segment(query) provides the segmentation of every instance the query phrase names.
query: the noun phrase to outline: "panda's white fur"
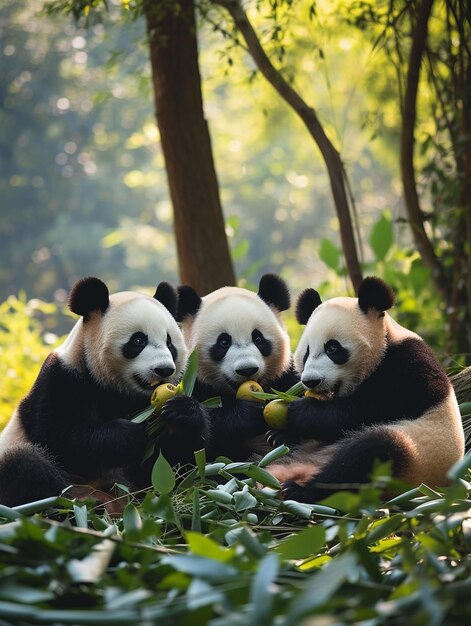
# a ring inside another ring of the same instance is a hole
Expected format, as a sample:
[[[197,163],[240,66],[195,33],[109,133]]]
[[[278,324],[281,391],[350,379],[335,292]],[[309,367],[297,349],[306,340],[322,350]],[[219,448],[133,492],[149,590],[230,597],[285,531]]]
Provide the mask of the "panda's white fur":
[[[208,384],[221,391],[233,391],[247,378],[258,381],[262,384],[275,379],[288,369],[290,362],[290,339],[279,314],[255,293],[244,288],[232,287],[223,287],[202,298],[201,306],[196,317],[185,317],[182,328],[186,342],[192,349],[197,348],[199,356],[199,377],[202,382]],[[221,363],[213,361],[210,355],[210,350],[221,333],[228,333],[233,341]],[[258,329],[272,345],[271,353],[265,357],[253,342],[252,335],[253,329]],[[252,375],[238,374],[236,370],[257,369]]]
[[[222,406],[209,411],[210,439],[207,449],[208,459],[222,455],[238,461],[247,458],[254,452],[262,452],[268,449],[264,434],[267,429],[262,413],[263,406],[260,402],[237,398],[236,393],[239,386],[246,380],[255,380],[268,392],[271,387],[284,391],[297,381],[291,364],[290,341],[280,313],[290,307],[289,291],[283,280],[274,274],[265,274],[260,279],[258,293],[240,287],[223,287],[201,298],[196,293],[190,286],[179,287],[179,313],[177,317],[182,320],[182,330],[187,343],[191,349],[198,349],[199,365],[194,395],[200,402],[215,396],[221,396]]]
[[[65,364],[79,371],[84,367],[84,357],[89,370],[101,385],[112,387],[118,391],[139,394],[148,396],[150,389],[158,383],[163,382],[177,383],[186,363],[188,352],[177,324],[175,320],[163,304],[151,297],[133,292],[119,292],[110,296],[110,305],[104,316],[93,314],[86,323],[85,333],[83,318],[79,319],[67,339],[56,351]],[[141,332],[148,336],[148,343],[140,354],[131,359],[123,358],[122,346],[136,332]],[[168,333],[177,351],[177,357],[174,361],[167,344]],[[159,369],[172,369],[172,374],[162,377],[155,373]]]
[[[417,485],[423,482],[433,486],[446,485],[448,469],[464,454],[464,434],[459,410],[452,386],[430,349],[417,334],[399,325],[383,310],[392,306],[394,299],[387,285],[374,278],[367,278],[360,288],[359,298],[333,298],[322,304],[310,293],[302,293],[298,305],[298,320],[306,326],[294,355],[295,365],[305,386],[325,395],[323,400],[304,398],[293,403],[289,408],[287,431],[310,440],[296,447],[286,459],[268,468],[285,485],[284,496],[313,501],[322,498],[332,490],[365,482],[372,468],[375,454],[383,461],[391,460],[395,477],[411,485]]]
[[[32,389],[19,404],[0,436],[0,502],[13,504],[54,494],[71,481],[94,481],[107,474],[109,469],[140,463],[146,444],[145,427],[128,421],[134,414],[149,405],[153,386],[161,382],[178,382],[186,363],[188,351],[175,318],[177,294],[166,282],[160,284],[154,297],[134,292],[122,292],[109,295],[105,284],[92,277],[78,282],[71,293],[70,310],[82,315],[62,345],[48,356]]]

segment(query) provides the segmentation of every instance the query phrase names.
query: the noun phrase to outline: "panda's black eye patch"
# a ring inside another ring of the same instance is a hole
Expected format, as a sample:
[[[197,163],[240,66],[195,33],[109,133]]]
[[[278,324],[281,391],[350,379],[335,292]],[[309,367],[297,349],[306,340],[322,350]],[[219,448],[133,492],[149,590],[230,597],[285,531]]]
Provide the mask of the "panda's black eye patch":
[[[308,346],[305,354],[303,360],[303,365],[305,364],[309,356],[310,352],[309,346]]]
[[[142,332],[134,332],[129,339],[126,344],[122,345],[122,353],[125,358],[130,359],[137,357],[148,344],[148,339],[147,335]]]
[[[258,349],[262,355],[262,356],[267,357],[271,354],[272,350],[272,343],[266,338],[264,336],[258,329],[254,329],[252,333],[252,340],[255,345]]]
[[[227,333],[221,333],[218,337],[214,345],[210,348],[209,353],[212,360],[217,362],[222,361],[230,347],[232,343],[232,337]]]
[[[349,353],[348,349],[341,345],[337,340],[332,339],[327,341],[324,345],[324,349],[325,353],[334,363],[339,365],[344,364],[348,361],[349,357]]]
[[[177,357],[178,352],[172,341],[171,337],[169,333],[167,333],[167,337],[166,344],[172,356],[173,361],[175,362]]]

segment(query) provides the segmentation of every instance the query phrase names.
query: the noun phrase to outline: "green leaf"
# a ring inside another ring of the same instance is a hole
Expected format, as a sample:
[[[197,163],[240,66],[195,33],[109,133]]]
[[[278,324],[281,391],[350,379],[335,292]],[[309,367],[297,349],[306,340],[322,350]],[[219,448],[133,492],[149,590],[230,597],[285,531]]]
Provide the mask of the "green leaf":
[[[168,494],[174,489],[176,482],[174,473],[170,465],[161,452],[160,453],[152,469],[151,480],[153,488],[160,494]]]
[[[356,559],[354,555],[350,553],[345,553],[333,559],[329,562],[317,573],[310,577],[305,589],[301,594],[296,596],[292,602],[286,621],[287,626],[293,626],[301,621],[302,617],[322,606],[332,599],[345,581],[354,575],[358,570]]]
[[[194,387],[196,380],[198,368],[198,354],[195,348],[190,355],[187,363],[186,368],[181,381],[181,386],[183,395],[190,396],[192,395]]]
[[[260,626],[270,626],[273,622],[273,609],[274,601],[277,590],[274,585],[279,571],[279,564],[277,556],[272,553],[267,555],[261,560],[256,574],[253,580],[250,591],[250,604],[252,611],[252,618],[251,623]]]
[[[221,504],[225,504],[227,505],[233,503],[233,498],[232,494],[226,492],[218,489],[209,489],[204,492],[210,499]]]
[[[471,415],[471,402],[465,402],[460,404],[459,403],[459,408],[461,416],[466,416]]]
[[[222,406],[222,401],[220,396],[215,396],[205,400],[201,403],[205,408],[211,409],[218,408]]]
[[[341,253],[340,249],[333,244],[330,240],[326,239],[321,239],[319,247],[319,257],[324,263],[328,267],[332,269],[337,272],[338,271],[341,257]]]
[[[299,382],[290,387],[286,392],[287,394],[296,396],[300,396],[306,389],[305,385],[301,382]]]
[[[471,466],[471,450],[468,450],[463,459],[454,464],[450,469],[447,474],[450,479],[455,479],[466,476]]]
[[[280,489],[281,486],[277,478],[276,478],[268,472],[260,467],[252,465],[242,472],[262,485],[270,487],[274,489]]]
[[[242,526],[244,527],[235,528],[228,531],[225,536],[226,540],[229,545],[233,545],[235,544],[243,546],[251,555],[258,559],[262,558],[267,553],[267,549],[265,545],[261,543],[257,535],[249,528]]]
[[[12,508],[0,504],[0,517],[2,517],[10,521],[17,520],[15,519],[19,519],[23,516],[20,513]]]
[[[291,450],[285,445],[283,444],[270,451],[259,461],[258,466],[262,468],[284,456]]]
[[[366,537],[365,541],[369,544],[377,542],[393,533],[403,524],[404,520],[403,516],[401,514],[397,514],[391,517],[376,521],[373,527]]]
[[[248,254],[250,247],[250,243],[249,239],[242,239],[237,245],[231,248],[231,256],[234,261],[238,261],[244,258]]]
[[[143,523],[139,512],[135,506],[130,502],[126,506],[123,513],[123,523],[124,529],[127,534],[137,534],[141,531]]]
[[[190,555],[168,555],[162,557],[161,562],[171,566],[176,570],[187,574],[193,577],[196,577],[214,582],[221,583],[234,578],[239,574],[238,570],[224,563],[200,556],[188,554]]]
[[[176,512],[173,505],[170,495],[167,493],[159,496],[159,497],[153,511],[155,515],[160,517],[164,520],[169,523],[174,524],[179,528],[181,528],[181,523],[179,517]]]
[[[393,232],[392,221],[389,212],[384,212],[380,217],[373,227],[370,235],[369,242],[377,260],[383,261],[393,242]]]
[[[201,479],[204,479],[205,475],[206,457],[206,452],[204,448],[201,449],[194,452],[195,459],[198,470],[199,475]]]
[[[201,532],[201,512],[200,505],[199,492],[196,488],[193,492],[193,500],[192,515],[191,530],[197,532]]]
[[[325,529],[321,526],[311,526],[293,535],[286,540],[276,546],[275,550],[283,560],[293,560],[304,559],[312,556],[318,552],[325,542]]]
[[[234,492],[233,496],[235,505],[235,510],[238,512],[253,508],[257,505],[257,500],[248,490],[247,484],[243,489],[244,490]]]
[[[145,421],[151,417],[155,411],[155,406],[152,405],[145,409],[141,412],[136,415],[131,421],[135,423],[141,423]]]
[[[313,506],[311,505],[295,501],[296,500],[284,500],[280,505],[280,510],[285,511],[304,519],[311,519],[313,511]]]
[[[88,528],[88,513],[86,505],[81,506],[74,504],[73,509],[77,526],[80,528]]]
[[[193,554],[210,558],[223,563],[233,558],[235,554],[234,549],[223,548],[219,545],[211,538],[198,532],[187,531],[185,534],[186,539],[190,550]]]

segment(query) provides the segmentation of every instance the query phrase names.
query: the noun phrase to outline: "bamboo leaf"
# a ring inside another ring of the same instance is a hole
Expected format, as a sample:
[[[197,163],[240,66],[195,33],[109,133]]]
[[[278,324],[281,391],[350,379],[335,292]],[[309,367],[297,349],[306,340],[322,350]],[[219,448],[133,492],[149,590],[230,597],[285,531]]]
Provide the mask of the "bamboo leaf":
[[[141,423],[147,420],[154,414],[155,410],[155,406],[152,405],[145,409],[141,412],[134,416],[131,421],[135,423]]]
[[[270,626],[273,622],[273,608],[275,596],[277,590],[274,584],[279,571],[279,564],[277,556],[272,553],[265,556],[260,563],[256,574],[253,580],[250,591],[250,598],[252,609],[252,623],[258,626]]]
[[[203,401],[202,404],[204,406],[208,409],[220,408],[222,405],[222,401],[220,396],[214,396]]]
[[[275,547],[275,550],[282,559],[289,560],[305,559],[316,554],[324,544],[326,536],[325,529],[321,526],[311,526],[290,537]]]
[[[269,452],[259,461],[258,466],[262,468],[273,462],[286,455],[290,450],[286,445],[282,444]]]
[[[152,469],[151,480],[153,488],[160,494],[168,494],[174,489],[176,482],[174,473],[170,465],[163,455],[160,453]]]
[[[194,452],[195,459],[198,470],[199,475],[201,479],[204,479],[205,475],[206,459],[206,452],[204,448]]]
[[[181,381],[182,393],[187,396],[191,396],[193,392],[197,376],[198,366],[198,354],[196,349],[192,351],[189,357],[186,368]]]

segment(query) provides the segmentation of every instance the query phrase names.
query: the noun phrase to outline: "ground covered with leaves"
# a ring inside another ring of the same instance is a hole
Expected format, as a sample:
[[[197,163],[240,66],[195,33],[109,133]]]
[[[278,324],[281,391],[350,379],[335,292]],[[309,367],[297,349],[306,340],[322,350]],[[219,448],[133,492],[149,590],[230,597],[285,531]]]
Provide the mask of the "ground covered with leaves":
[[[196,466],[178,480],[164,458],[159,458],[153,473],[153,488],[142,495],[123,492],[106,507],[92,499],[82,503],[62,496],[10,509],[0,505],[0,624],[135,624],[235,626],[295,625],[396,624],[438,626],[471,623],[471,567],[470,454],[451,470],[452,484],[439,492],[423,485],[386,501],[380,497],[388,478],[379,467],[374,482],[355,493],[340,492],[318,505],[279,500],[276,481],[263,467],[287,450],[278,447],[258,464],[219,462],[206,465],[203,451],[196,454]]]

